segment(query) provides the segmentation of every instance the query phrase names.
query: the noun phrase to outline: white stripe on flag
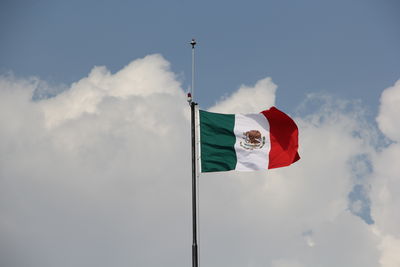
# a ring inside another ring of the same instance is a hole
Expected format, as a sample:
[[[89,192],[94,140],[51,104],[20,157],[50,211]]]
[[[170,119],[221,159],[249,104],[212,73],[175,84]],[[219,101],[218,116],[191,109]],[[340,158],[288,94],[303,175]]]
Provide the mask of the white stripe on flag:
[[[263,114],[235,114],[235,120],[234,133],[236,137],[236,142],[234,146],[236,153],[237,159],[236,170],[241,171],[264,170],[268,169],[269,157],[269,153],[271,145],[270,143],[269,122]],[[252,148],[250,144],[245,142],[245,133],[252,130],[256,130],[260,132],[262,137],[261,143],[258,147]]]

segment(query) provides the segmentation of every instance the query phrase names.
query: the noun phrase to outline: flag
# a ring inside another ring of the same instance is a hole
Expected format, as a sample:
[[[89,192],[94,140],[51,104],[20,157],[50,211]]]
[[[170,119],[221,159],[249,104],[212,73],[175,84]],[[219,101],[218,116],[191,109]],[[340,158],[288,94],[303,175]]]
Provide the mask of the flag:
[[[300,159],[298,152],[298,129],[294,121],[286,114],[274,107],[256,114],[220,114],[199,110],[200,130],[200,156],[201,172],[213,172],[234,170],[245,171],[262,170],[288,166]]]

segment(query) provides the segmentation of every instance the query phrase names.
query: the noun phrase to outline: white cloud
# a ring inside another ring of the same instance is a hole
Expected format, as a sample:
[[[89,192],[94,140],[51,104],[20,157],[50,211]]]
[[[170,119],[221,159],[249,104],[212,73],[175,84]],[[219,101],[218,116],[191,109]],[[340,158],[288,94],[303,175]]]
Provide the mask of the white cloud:
[[[58,266],[188,266],[191,260],[190,134],[188,116],[189,109],[182,88],[169,68],[169,63],[159,55],[151,55],[133,62],[113,75],[104,67],[95,67],[91,73],[54,98],[32,101],[31,97],[38,84],[38,79],[23,80],[10,77],[0,77],[0,266]],[[200,225],[201,265],[208,266],[334,267],[338,266],[393,267],[399,232],[398,198],[398,168],[393,159],[400,157],[398,145],[393,144],[377,153],[373,145],[376,136],[358,108],[347,109],[357,104],[318,97],[322,102],[320,110],[295,119],[300,129],[300,161],[289,167],[266,172],[244,173],[231,172],[202,175],[200,182]],[[256,82],[254,87],[243,87],[210,109],[217,112],[234,113],[258,112],[274,104],[276,85],[268,78]],[[360,180],[359,175],[368,176],[364,182],[370,185],[373,217],[377,225],[370,226],[351,212],[348,195]],[[364,158],[372,160],[373,174],[368,168]]]
[[[380,261],[382,267],[389,267],[400,266],[400,216],[398,209],[400,202],[400,165],[397,163],[400,158],[400,125],[397,117],[400,111],[400,83],[398,80],[393,87],[388,88],[382,93],[380,111],[377,120],[380,130],[389,138],[395,141],[377,153],[374,159],[374,178],[371,184],[371,199],[372,213],[376,221],[375,232],[381,241],[379,247],[382,253]]]
[[[277,86],[273,83],[271,78],[265,78],[258,81],[253,87],[242,85],[237,91],[227,98],[216,103],[216,105],[208,109],[213,112],[228,113],[257,113],[270,107],[274,105],[275,101],[275,93]]]
[[[381,102],[379,114],[377,118],[377,121],[382,132],[388,137],[396,141],[400,141],[400,126],[398,116],[400,112],[400,80],[395,83],[393,87],[388,88],[382,93],[381,98]]]
[[[100,67],[94,67],[88,76],[73,84],[69,90],[65,91],[57,97],[53,98],[47,100],[43,107],[46,118],[46,122],[48,126],[58,125],[62,121],[78,117],[83,113],[93,114],[99,111],[98,106],[105,97],[114,97],[118,99],[125,99],[131,96],[144,97],[149,97],[156,94],[161,95],[174,95],[182,97],[182,93],[173,73],[169,71],[169,63],[159,55],[152,55],[144,58],[134,61],[115,74],[111,74],[104,66]]]
[[[88,77],[72,85],[70,89],[54,98],[35,102],[30,101],[36,82],[5,78],[1,79],[0,99],[1,103],[0,159],[0,239],[0,266],[154,266],[162,262],[170,266],[182,266],[190,261],[190,247],[186,245],[190,230],[189,179],[185,179],[190,170],[189,151],[184,148],[189,146],[188,134],[187,105],[184,94],[168,69],[166,61],[161,56],[150,56],[131,64],[120,72],[113,75],[104,69],[100,72],[95,69]],[[171,239],[176,243],[170,246]],[[158,252],[155,258],[153,252]]]
[[[274,260],[272,263],[272,267],[303,267],[304,265],[299,263],[295,261],[283,259],[281,260]]]
[[[400,266],[400,253],[399,255],[400,247],[400,239],[397,239],[391,236],[386,236],[382,238],[382,241],[379,247],[382,252],[382,257],[381,255],[380,263],[382,267],[395,267]]]

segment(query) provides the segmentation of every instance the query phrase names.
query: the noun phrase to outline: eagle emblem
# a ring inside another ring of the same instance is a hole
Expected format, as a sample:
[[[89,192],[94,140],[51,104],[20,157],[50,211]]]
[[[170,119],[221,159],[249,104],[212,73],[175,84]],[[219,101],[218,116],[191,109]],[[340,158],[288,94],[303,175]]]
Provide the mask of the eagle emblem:
[[[244,132],[242,137],[242,141],[240,141],[240,146],[248,150],[260,149],[261,148],[265,145],[265,136],[261,136],[263,135],[257,130],[249,130],[251,131]]]

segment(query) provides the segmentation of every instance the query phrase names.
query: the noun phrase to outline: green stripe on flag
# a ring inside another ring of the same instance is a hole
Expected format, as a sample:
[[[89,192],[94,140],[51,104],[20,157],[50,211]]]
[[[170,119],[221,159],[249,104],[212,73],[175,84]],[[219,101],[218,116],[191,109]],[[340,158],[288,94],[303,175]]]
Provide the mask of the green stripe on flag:
[[[236,153],[234,147],[236,140],[234,135],[235,115],[231,114],[221,114],[208,112],[200,110],[200,131],[201,165],[202,172],[207,172],[226,171],[235,169],[237,161]]]

